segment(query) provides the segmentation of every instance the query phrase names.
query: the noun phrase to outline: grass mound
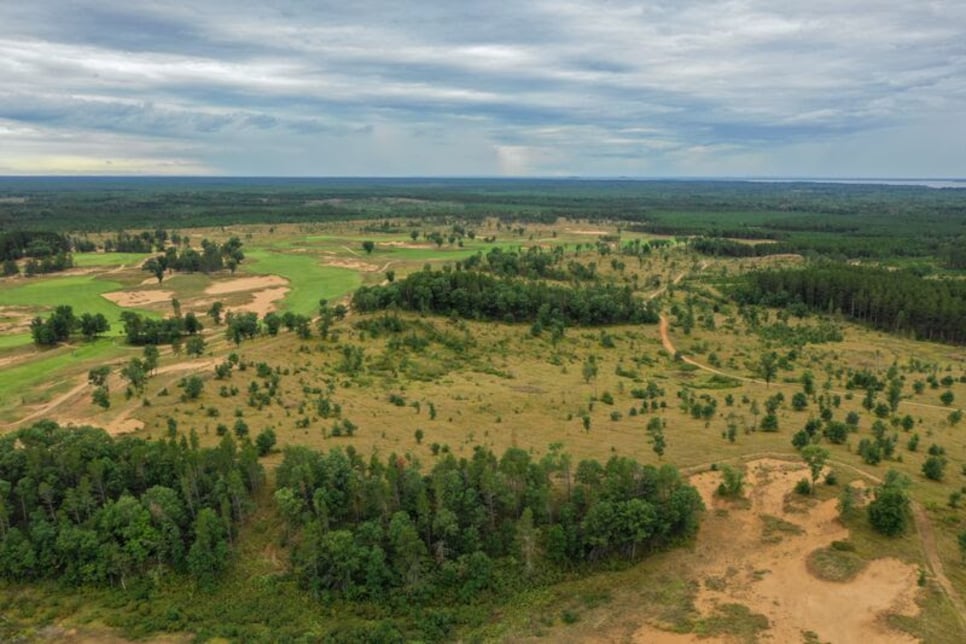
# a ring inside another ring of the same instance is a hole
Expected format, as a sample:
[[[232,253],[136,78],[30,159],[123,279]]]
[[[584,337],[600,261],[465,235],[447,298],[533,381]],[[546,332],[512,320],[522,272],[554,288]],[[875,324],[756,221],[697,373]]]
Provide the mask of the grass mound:
[[[867,561],[854,552],[847,548],[836,547],[837,542],[833,546],[819,549],[811,553],[807,560],[807,568],[812,575],[821,580],[836,582],[846,582],[851,580],[866,567]]]

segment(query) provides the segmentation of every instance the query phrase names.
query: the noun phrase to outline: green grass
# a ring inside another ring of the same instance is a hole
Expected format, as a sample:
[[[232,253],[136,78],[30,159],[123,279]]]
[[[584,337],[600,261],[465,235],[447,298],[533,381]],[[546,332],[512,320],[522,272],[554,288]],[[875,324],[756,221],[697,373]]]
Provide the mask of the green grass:
[[[79,267],[124,266],[136,266],[153,254],[135,253],[77,253],[73,255],[74,266]]]
[[[103,294],[121,289],[123,285],[115,281],[99,279],[91,275],[33,278],[25,282],[20,280],[5,288],[0,289],[0,299],[6,305],[13,306],[30,307],[36,310],[36,314],[41,316],[60,305],[72,306],[75,314],[89,313],[93,314],[101,313],[108,319],[114,334],[121,329],[120,314],[126,309],[100,296]],[[0,338],[0,348],[18,346],[30,343],[30,337],[27,333]],[[157,314],[137,309],[131,309],[155,318]]]
[[[706,618],[699,620],[693,631],[701,637],[728,635],[739,641],[746,642],[758,642],[758,632],[765,631],[769,628],[769,621],[765,615],[751,612],[745,605],[729,603],[718,606],[716,613]]]
[[[809,555],[807,562],[807,568],[814,576],[825,581],[842,582],[849,581],[865,568],[867,562],[852,551],[833,548],[820,548]]]
[[[19,333],[21,334],[4,335],[0,335],[0,349],[12,348],[22,346],[28,344],[33,340],[29,333]]]
[[[51,378],[55,374],[59,374],[61,383],[66,382],[66,375],[70,367],[86,362],[105,362],[116,358],[124,354],[125,350],[110,339],[105,338],[90,343],[84,342],[74,346],[62,346],[48,351],[40,358],[0,370],[0,409],[16,409],[22,396],[32,387]],[[45,394],[52,393],[48,389]]]
[[[281,309],[303,314],[314,314],[318,309],[319,300],[338,298],[356,289],[362,283],[361,276],[354,270],[320,265],[314,257],[302,255],[286,255],[264,250],[256,249],[245,252],[248,261],[245,265],[247,272],[262,274],[277,274],[290,281],[290,290],[283,301]]]

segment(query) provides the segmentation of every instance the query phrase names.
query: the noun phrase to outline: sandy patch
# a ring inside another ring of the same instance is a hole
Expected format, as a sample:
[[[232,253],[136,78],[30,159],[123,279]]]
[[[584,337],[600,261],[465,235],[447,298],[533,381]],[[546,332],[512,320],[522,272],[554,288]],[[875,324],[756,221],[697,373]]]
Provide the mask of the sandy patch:
[[[0,306],[0,333],[5,334],[11,334],[29,331],[30,327],[30,323],[35,314],[28,307],[4,306]]]
[[[843,583],[823,581],[813,576],[806,567],[807,555],[835,540],[847,540],[849,531],[837,520],[836,500],[802,502],[799,497],[789,495],[796,481],[808,475],[804,465],[766,458],[747,464],[746,505],[713,497],[722,474],[712,471],[690,477],[710,510],[701,528],[694,553],[692,575],[702,583],[694,604],[702,616],[710,616],[723,604],[740,604],[767,617],[771,628],[762,637],[773,642],[801,642],[803,632],[812,631],[824,642],[916,642],[916,638],[887,628],[883,617],[890,613],[916,615],[917,567],[890,558],[873,560],[851,581]],[[646,624],[634,633],[634,642],[709,642],[696,636],[666,633]],[[768,532],[765,515],[779,519],[785,529]]]
[[[564,231],[571,234],[586,235],[606,235],[611,233],[609,231],[601,230],[568,230]]]
[[[282,277],[277,275],[265,275],[261,276],[255,276],[232,278],[215,282],[205,289],[205,294],[210,295],[219,295],[238,292],[264,289],[288,285],[288,281]]]
[[[175,294],[173,291],[165,290],[145,290],[141,291],[116,291],[102,294],[103,297],[123,307],[135,307],[171,301]]]
[[[380,270],[377,266],[359,260],[343,259],[332,259],[324,262],[325,265],[330,266],[355,270],[363,272],[376,272]]]
[[[425,249],[430,247],[430,243],[419,244],[410,242],[396,241],[388,241],[386,242],[380,242],[380,245],[400,248],[409,249]]]
[[[267,313],[272,312],[277,310],[275,303],[283,299],[290,289],[284,287],[266,289],[252,293],[252,297],[251,301],[243,304],[230,307],[230,310],[234,312],[247,312],[256,313],[259,317],[263,317]]]

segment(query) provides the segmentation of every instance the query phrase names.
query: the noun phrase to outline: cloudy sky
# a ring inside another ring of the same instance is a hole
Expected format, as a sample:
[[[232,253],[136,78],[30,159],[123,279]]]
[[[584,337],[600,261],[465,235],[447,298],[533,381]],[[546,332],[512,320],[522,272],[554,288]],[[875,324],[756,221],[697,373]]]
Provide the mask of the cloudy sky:
[[[966,1],[820,0],[495,0],[471,2],[460,0],[130,0],[0,0],[0,174],[191,174],[309,176],[460,175],[966,177]]]

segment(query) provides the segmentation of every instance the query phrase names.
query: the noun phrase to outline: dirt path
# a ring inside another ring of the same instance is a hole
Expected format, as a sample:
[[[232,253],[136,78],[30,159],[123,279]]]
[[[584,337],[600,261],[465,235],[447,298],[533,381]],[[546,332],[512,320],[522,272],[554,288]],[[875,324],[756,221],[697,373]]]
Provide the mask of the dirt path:
[[[40,418],[48,414],[53,410],[68,402],[85,390],[89,386],[86,377],[81,376],[80,382],[67,392],[42,405],[41,407],[28,415],[12,423],[7,423],[5,427],[11,429],[23,424]]]
[[[923,507],[915,501],[912,504],[912,511],[917,531],[928,568],[954,607],[962,627],[966,630],[966,605],[947,576],[935,541],[935,537],[931,523]]]
[[[54,412],[75,402],[90,386],[85,376],[78,376],[77,384],[68,391],[41,406],[26,416],[4,425],[4,429],[14,429],[45,417],[49,417]],[[135,430],[141,428],[141,422],[130,417],[134,411],[140,407],[137,400],[132,400],[119,414],[107,421],[98,418],[76,419],[65,419],[63,423],[88,424],[100,426],[111,434],[116,434]],[[155,371],[152,377],[162,376],[168,374],[192,371],[197,372],[211,369],[218,361],[214,359],[209,359],[202,362],[188,361],[181,361],[161,367]],[[55,418],[59,423],[60,419]]]

